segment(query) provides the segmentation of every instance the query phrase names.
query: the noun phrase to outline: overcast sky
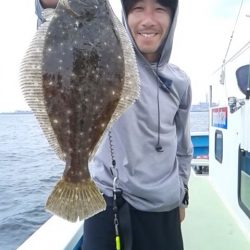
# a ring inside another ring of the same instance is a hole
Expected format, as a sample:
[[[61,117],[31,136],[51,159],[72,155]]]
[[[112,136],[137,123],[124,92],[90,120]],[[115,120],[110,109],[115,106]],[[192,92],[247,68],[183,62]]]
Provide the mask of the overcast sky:
[[[171,61],[185,70],[191,78],[193,91],[193,103],[205,100],[205,96],[208,91],[208,80],[209,76],[215,69],[219,67],[224,57],[240,6],[242,0],[180,0],[180,8]],[[34,11],[34,0],[12,0],[10,1],[1,1],[0,29],[1,33],[0,48],[0,112],[28,109],[21,93],[18,79],[20,62],[36,30],[36,17]],[[244,0],[244,7],[241,16],[247,19],[246,14],[250,15],[250,0]],[[110,0],[115,10],[119,16],[120,10],[119,0]],[[250,20],[249,27],[238,27],[245,30],[245,34],[250,34]],[[242,37],[242,45],[245,43]]]

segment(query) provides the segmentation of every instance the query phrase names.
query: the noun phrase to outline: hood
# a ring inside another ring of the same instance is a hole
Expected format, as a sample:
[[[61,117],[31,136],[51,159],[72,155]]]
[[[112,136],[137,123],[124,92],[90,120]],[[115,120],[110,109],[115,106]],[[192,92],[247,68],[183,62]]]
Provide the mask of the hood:
[[[169,61],[171,54],[173,41],[176,25],[178,13],[178,0],[176,0],[176,8],[174,14],[173,12],[172,22],[167,36],[163,42],[160,48],[158,53],[160,54],[159,60],[157,63],[158,67],[160,67],[167,63]],[[135,49],[136,54],[138,55],[139,59],[144,61],[144,64],[146,61],[144,57],[139,50],[133,38],[129,28],[128,26],[126,13],[125,12],[124,4],[124,0],[121,0],[122,6],[122,17],[123,23],[127,31]],[[169,0],[165,0],[166,2]]]

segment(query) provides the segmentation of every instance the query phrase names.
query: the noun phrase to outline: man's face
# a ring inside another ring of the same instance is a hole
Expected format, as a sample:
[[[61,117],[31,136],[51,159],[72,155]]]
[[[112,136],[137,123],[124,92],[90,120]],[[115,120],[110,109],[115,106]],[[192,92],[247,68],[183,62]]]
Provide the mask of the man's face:
[[[135,41],[137,46],[141,52],[148,61],[153,62],[157,60],[157,50],[168,33],[171,22],[171,12],[170,8],[164,6],[158,3],[157,4],[157,0],[138,0],[131,9],[128,14],[128,25]]]

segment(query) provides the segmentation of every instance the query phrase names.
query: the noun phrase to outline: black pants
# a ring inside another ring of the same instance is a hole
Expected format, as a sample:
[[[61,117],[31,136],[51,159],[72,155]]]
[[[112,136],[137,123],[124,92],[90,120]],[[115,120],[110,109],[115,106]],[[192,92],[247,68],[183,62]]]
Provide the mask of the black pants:
[[[121,215],[119,213],[121,241],[121,250],[183,250],[183,244],[179,218],[179,209],[177,208],[168,212],[146,212],[137,210],[123,201],[120,208]],[[86,220],[84,224],[84,232],[82,250],[115,250],[115,241],[114,220],[112,204],[112,198],[105,197],[107,204],[107,209],[104,211]]]

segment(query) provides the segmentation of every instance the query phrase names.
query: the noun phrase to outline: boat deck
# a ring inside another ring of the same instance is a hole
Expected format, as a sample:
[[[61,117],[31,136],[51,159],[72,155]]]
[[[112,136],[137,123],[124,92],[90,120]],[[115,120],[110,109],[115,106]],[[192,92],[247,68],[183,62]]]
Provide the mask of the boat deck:
[[[250,250],[250,239],[246,238],[217,194],[210,183],[208,176],[197,176],[192,172],[189,186],[190,190],[190,204],[188,209],[186,209],[186,217],[182,225],[183,235],[185,250]],[[49,249],[58,250],[71,250],[79,249],[76,245],[81,237],[83,228],[82,225],[83,222],[74,223],[70,223],[58,217],[54,216],[43,225],[26,241],[17,250],[28,250],[32,249],[39,250]]]
[[[223,203],[217,194],[206,176],[196,176],[192,173],[189,186],[190,190],[190,204],[188,209],[186,209],[186,217],[182,225],[183,237],[185,248],[185,250],[250,250],[250,239],[247,239],[240,229]]]

